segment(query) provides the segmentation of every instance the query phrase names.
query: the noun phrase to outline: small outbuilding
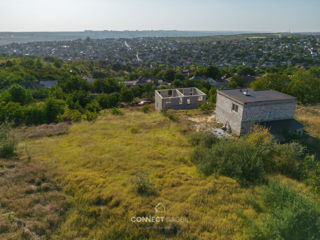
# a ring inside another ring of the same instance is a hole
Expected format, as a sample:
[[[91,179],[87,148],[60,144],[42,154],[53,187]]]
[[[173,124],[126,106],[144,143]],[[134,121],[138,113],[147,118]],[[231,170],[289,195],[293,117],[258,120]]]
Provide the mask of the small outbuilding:
[[[303,134],[303,125],[294,119],[294,115],[296,106],[297,99],[295,97],[273,90],[263,90],[241,89],[228,89],[224,90],[217,90],[216,116],[216,120],[231,127],[232,132],[239,135],[248,133],[254,124],[259,123],[269,128],[272,134],[279,134],[285,130],[289,132],[301,135]]]
[[[156,90],[155,93],[155,108],[159,111],[167,109],[183,110],[184,109],[194,109],[198,108],[200,104],[206,101],[206,94],[194,87],[190,88],[184,88],[170,89]]]

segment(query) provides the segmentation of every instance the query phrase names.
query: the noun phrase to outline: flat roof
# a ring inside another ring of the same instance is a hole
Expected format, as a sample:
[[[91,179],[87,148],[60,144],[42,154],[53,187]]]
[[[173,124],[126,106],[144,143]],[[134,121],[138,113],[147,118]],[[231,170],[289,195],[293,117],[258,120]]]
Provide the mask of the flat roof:
[[[217,90],[217,92],[229,98],[233,99],[242,103],[265,102],[268,101],[275,101],[292,100],[296,100],[296,97],[291,96],[274,90],[260,90],[246,89],[242,88],[244,89],[231,89]],[[248,90],[249,91],[249,95],[244,95],[246,94],[242,93]]]

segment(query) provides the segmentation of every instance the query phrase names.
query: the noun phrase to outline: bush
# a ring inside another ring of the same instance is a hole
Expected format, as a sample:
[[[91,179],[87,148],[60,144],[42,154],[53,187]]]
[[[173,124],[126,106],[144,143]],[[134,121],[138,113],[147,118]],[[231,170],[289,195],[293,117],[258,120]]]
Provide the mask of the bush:
[[[94,112],[86,111],[85,116],[86,120],[89,121],[95,121],[97,119],[98,115],[98,113]]]
[[[45,112],[47,123],[57,122],[58,116],[64,113],[65,109],[65,102],[62,100],[60,100],[52,98],[48,98],[45,103]]]
[[[231,177],[237,179],[240,183],[247,184],[250,182],[263,181],[265,173],[278,173],[301,180],[308,180],[311,176],[317,176],[316,170],[317,164],[312,156],[307,153],[305,147],[297,143],[278,144],[273,141],[271,136],[265,128],[255,127],[253,132],[246,136],[239,139],[223,139],[219,140],[210,133],[194,133],[190,138],[190,143],[196,147],[192,157],[193,162],[197,164],[198,169],[206,175],[219,174]],[[318,182],[317,177],[309,181]]]
[[[140,128],[138,127],[132,127],[131,129],[130,127],[130,132],[134,134],[136,134],[140,132]]]
[[[142,111],[145,113],[149,113],[151,110],[149,105],[145,105],[142,107]]]
[[[227,176],[238,180],[240,183],[245,184],[262,180],[264,176],[264,157],[254,146],[247,144],[247,142],[243,140],[232,140],[222,139],[211,147],[210,149],[203,148],[202,146],[196,148],[196,149],[192,156],[192,160],[197,164],[198,169],[206,175],[216,174],[221,175]]]
[[[285,239],[296,240],[300,240],[302,239],[307,240],[318,239],[320,230],[320,213],[319,208],[313,198],[304,194],[302,194],[286,185],[282,185],[277,181],[270,181],[268,185],[262,193],[261,203],[259,208],[265,211],[258,215],[258,219],[253,219],[247,218],[247,231],[246,231],[248,239],[253,240]],[[257,201],[254,203],[258,204]]]
[[[141,173],[137,173],[137,174],[131,181],[131,182],[134,186],[135,191],[139,194],[142,195],[150,195],[155,194],[155,185],[151,180],[147,173],[143,172],[139,172]]]
[[[109,108],[116,107],[118,105],[119,99],[119,94],[117,93],[114,93],[110,94],[102,94],[97,97],[97,100],[99,104],[102,108]]]
[[[199,109],[202,111],[209,111],[213,109],[214,107],[215,106],[211,103],[205,102],[206,103],[202,103],[199,105]]]
[[[9,125],[5,123],[0,125],[0,157],[8,157],[14,154],[14,152],[16,148],[17,143],[13,132],[11,128],[8,126]]]
[[[81,112],[77,110],[73,110],[67,109],[64,113],[64,114],[59,116],[58,119],[60,121],[68,121],[72,122],[71,121],[75,122],[80,121],[83,119],[82,114]]]
[[[197,132],[190,135],[189,142],[194,146],[202,146],[208,148],[209,148],[214,144],[218,142],[219,140],[215,135],[209,132]]]
[[[177,120],[176,116],[172,113],[167,113],[167,118],[172,121],[177,121]]]
[[[120,108],[117,108],[115,107],[111,109],[111,113],[114,115],[122,115],[123,114]]]
[[[35,125],[42,124],[46,122],[46,114],[44,104],[33,104],[35,105],[30,105],[25,108],[24,113],[24,120],[25,124],[30,125]]]

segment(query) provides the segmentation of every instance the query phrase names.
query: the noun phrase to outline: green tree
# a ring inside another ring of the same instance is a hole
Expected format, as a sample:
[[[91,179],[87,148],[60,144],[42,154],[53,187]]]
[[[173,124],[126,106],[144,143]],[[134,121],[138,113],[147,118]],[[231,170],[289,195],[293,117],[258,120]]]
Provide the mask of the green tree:
[[[269,89],[285,92],[288,84],[290,80],[288,76],[284,74],[278,73],[271,73],[259,78],[255,81],[250,84],[250,87],[256,90]]]
[[[48,98],[45,103],[45,111],[46,119],[48,123],[56,122],[58,118],[58,116],[63,114],[65,110],[65,103],[64,101],[52,98]]]
[[[97,100],[99,104],[102,108],[112,108],[117,106],[120,98],[119,93],[114,93],[110,94],[102,94],[97,97]]]
[[[164,74],[164,76],[163,77],[166,82],[170,82],[174,81],[176,73],[173,69],[168,69]]]
[[[31,93],[19,85],[15,84],[8,89],[8,91],[10,98],[11,101],[19,103],[22,105],[24,105],[29,103],[33,100],[32,99]]]
[[[134,98],[134,96],[132,92],[129,88],[125,87],[122,87],[120,93],[120,100],[123,102],[132,102]]]
[[[308,71],[300,70],[293,75],[290,82],[288,86],[288,93],[293,95],[297,97],[299,101],[305,104],[316,103],[320,102],[320,78],[315,77],[315,75],[310,73],[310,71]]]

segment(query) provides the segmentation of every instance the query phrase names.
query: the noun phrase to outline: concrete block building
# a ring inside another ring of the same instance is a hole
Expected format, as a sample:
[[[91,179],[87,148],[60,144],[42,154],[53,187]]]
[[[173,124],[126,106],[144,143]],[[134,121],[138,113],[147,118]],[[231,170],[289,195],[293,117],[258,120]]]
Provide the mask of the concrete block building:
[[[261,90],[255,91],[251,89],[228,89],[224,90],[217,90],[216,117],[217,121],[225,124],[229,124],[233,133],[240,135],[243,134],[248,133],[255,123],[259,123],[268,127],[273,134],[277,134],[286,129],[291,132],[301,135],[303,134],[303,125],[294,120],[294,115],[297,101],[295,97],[273,90]]]
[[[156,110],[160,111],[166,109],[173,109],[177,110],[190,109],[194,109],[198,108],[200,103],[202,103],[206,101],[206,94],[194,87],[190,88],[167,89],[160,90],[156,90],[155,93],[155,106]]]

